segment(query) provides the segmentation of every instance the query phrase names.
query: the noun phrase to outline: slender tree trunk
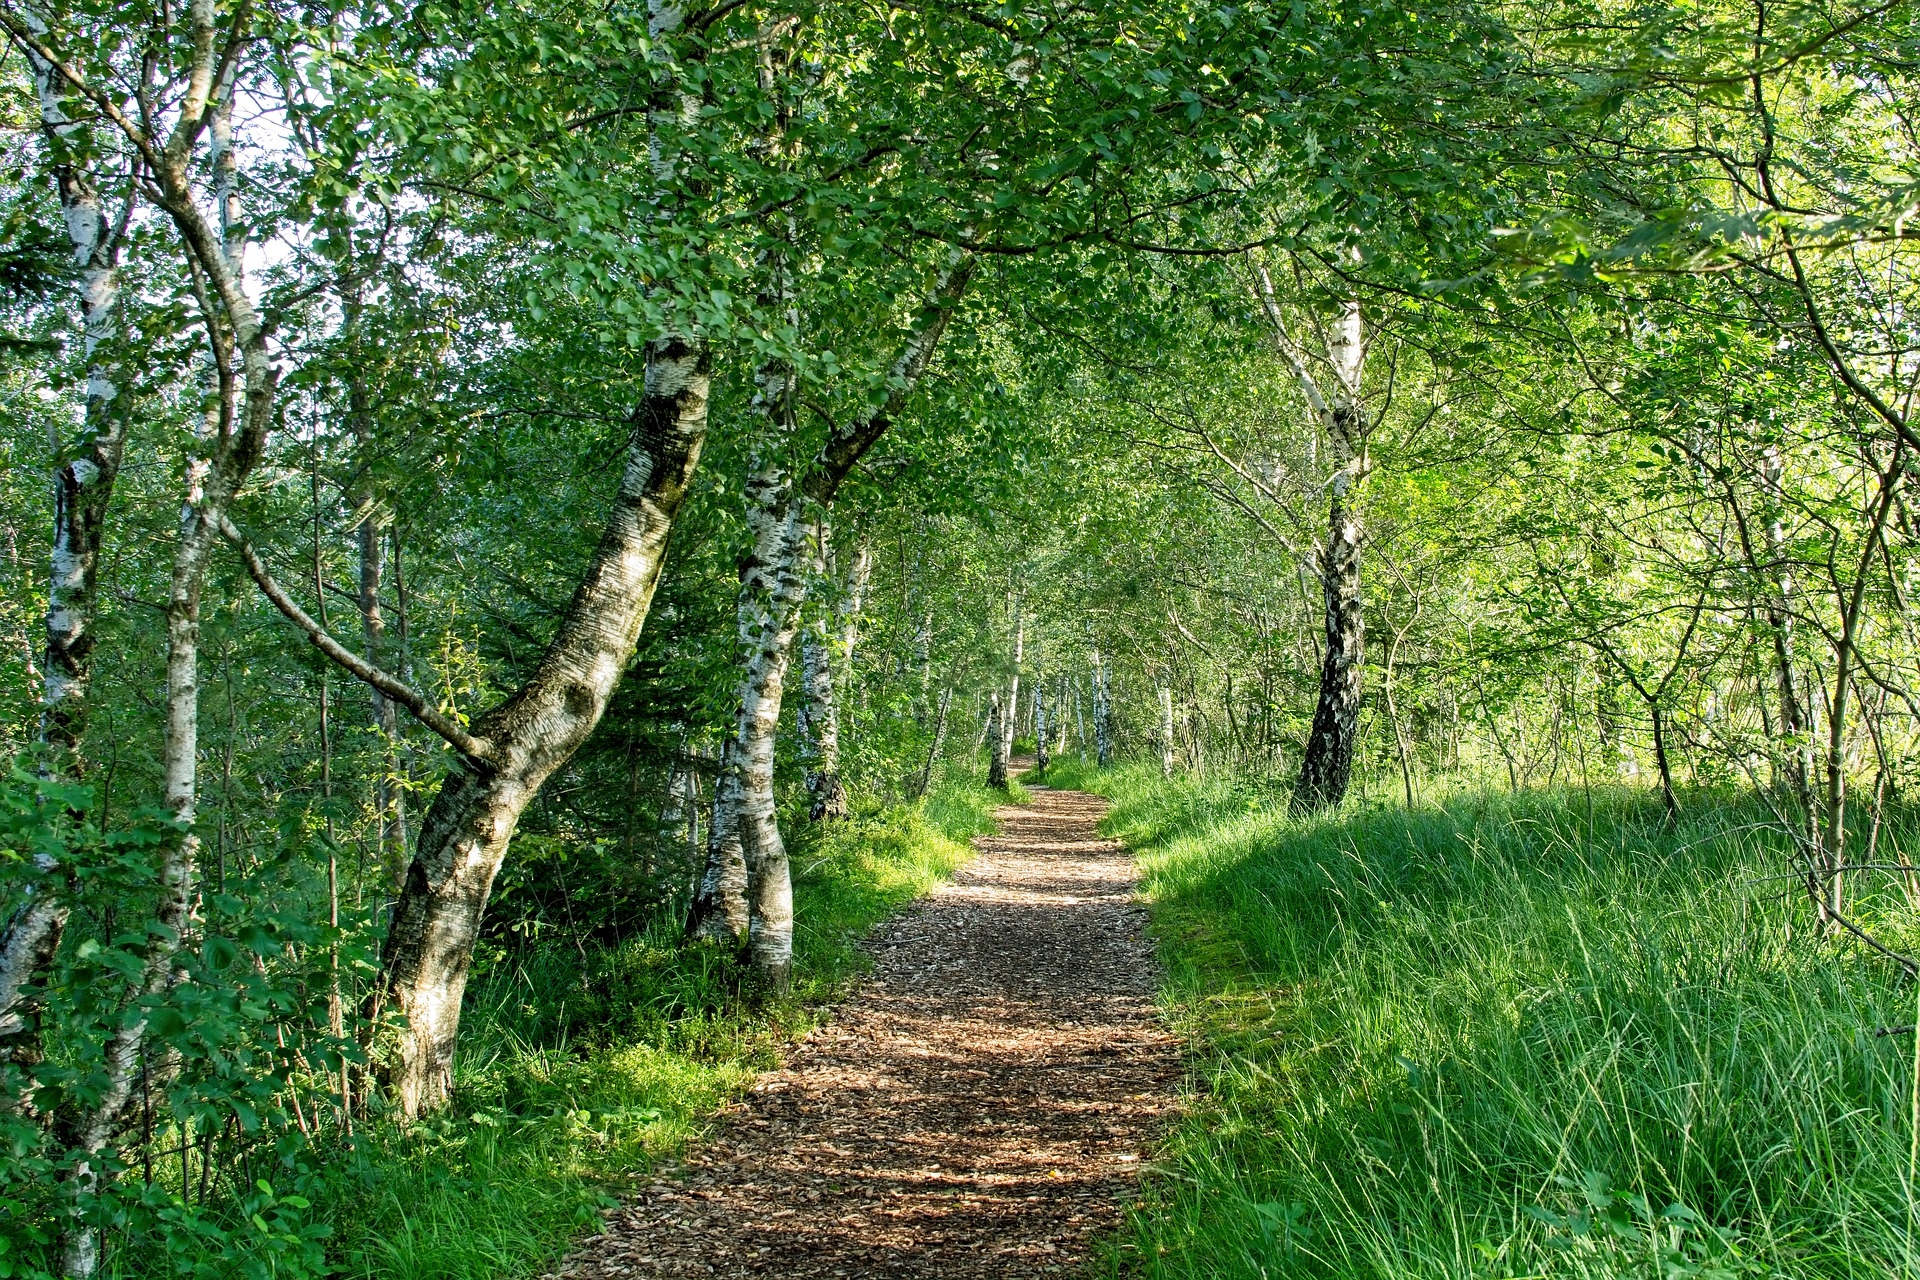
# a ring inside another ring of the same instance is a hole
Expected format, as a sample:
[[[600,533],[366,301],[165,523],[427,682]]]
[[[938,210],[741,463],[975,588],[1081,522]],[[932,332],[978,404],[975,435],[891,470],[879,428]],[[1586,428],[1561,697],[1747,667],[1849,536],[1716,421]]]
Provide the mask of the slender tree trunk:
[[[1004,709],[999,690],[991,692],[985,735],[991,745],[987,784],[995,788],[1006,788],[1008,779],[1007,758],[1000,745],[1004,741],[1002,729],[1004,718]]]
[[[356,471],[361,478],[352,496],[359,556],[357,601],[361,619],[364,658],[372,665],[384,669],[390,664],[386,641],[387,627],[381,598],[386,570],[385,555],[390,522],[368,477],[372,473],[373,417],[364,376],[357,369],[348,381],[348,413],[357,448]],[[395,785],[399,765],[395,748],[398,726],[395,705],[376,687],[368,686],[371,725],[381,744],[381,765],[373,782],[377,855],[389,893],[398,889],[407,866],[404,792]],[[359,300],[352,300],[346,326],[358,336]]]
[[[122,229],[109,223],[100,189],[75,152],[86,140],[81,125],[68,117],[62,101],[64,87],[53,67],[35,54],[28,58],[39,102],[42,129],[55,156],[55,185],[78,276],[83,359],[87,371],[81,433],[58,450],[53,478],[53,531],[45,631],[40,741],[51,750],[50,765],[80,774],[83,764],[80,752],[92,679],[99,567],[107,510],[123,457],[130,412],[114,335],[119,293],[118,260]],[[56,952],[69,912],[60,881],[65,871],[53,853],[41,848],[32,854],[36,874],[0,938],[0,1065],[32,1066],[40,1060],[37,999],[23,999],[23,991]]]
[[[1163,778],[1171,778],[1175,770],[1176,750],[1172,690],[1167,683],[1161,682],[1157,690],[1160,713],[1160,733],[1161,761]]]
[[[527,683],[473,723],[472,734],[486,749],[483,757],[464,760],[447,775],[423,823],[402,890],[395,904],[370,1013],[389,1008],[406,1018],[380,1065],[385,1082],[406,1117],[435,1108],[447,1099],[464,985],[488,896],[520,814],[549,775],[568,761],[597,724],[632,652],[652,600],[672,524],[686,494],[706,432],[710,365],[705,343],[675,336],[649,346],[645,394],[626,447],[623,476],[608,524],[556,634]]]
[[[853,655],[857,646],[859,618],[870,576],[871,548],[864,540],[860,543],[832,614],[821,613],[805,628],[802,652],[804,699],[797,725],[803,757],[808,763],[806,782],[810,797],[810,820],[819,821],[846,818],[849,804],[840,771],[840,728],[838,688],[851,679]],[[824,520],[816,526],[813,549],[814,577],[825,574],[827,531]]]
[[[1109,674],[1099,649],[1092,650],[1093,703],[1096,762],[1099,767],[1106,768],[1112,765],[1112,737]]]
[[[932,774],[941,756],[944,747],[953,690],[950,686],[943,689],[939,700],[931,746],[915,792],[915,799],[925,796],[929,788]]]
[[[1012,670],[1008,680],[1006,699],[1000,707],[1000,714],[994,738],[994,752],[989,775],[990,786],[1004,787],[1008,785],[1010,760],[1017,729],[1021,678],[1020,667],[1024,657],[1024,637],[1025,623],[1022,604],[1016,597],[1014,604]]]
[[[1036,674],[1033,689],[1034,710],[1036,729],[1036,763],[1039,773],[1044,776],[1051,758],[1048,711],[1044,678]]]

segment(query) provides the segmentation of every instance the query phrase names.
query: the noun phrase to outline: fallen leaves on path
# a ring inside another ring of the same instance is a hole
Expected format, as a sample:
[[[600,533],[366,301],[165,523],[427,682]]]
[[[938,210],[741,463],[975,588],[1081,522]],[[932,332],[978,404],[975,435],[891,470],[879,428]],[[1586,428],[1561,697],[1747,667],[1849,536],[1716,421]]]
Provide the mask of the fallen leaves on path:
[[[1088,795],[1035,788],[1031,805],[999,809],[1000,834],[977,840],[982,854],[950,883],[876,935],[874,972],[846,1004],[728,1114],[717,1137],[690,1153],[680,1181],[657,1183],[622,1207],[553,1274],[571,1280],[633,1276],[940,1277],[944,1280],[1059,1274],[1081,1271],[1095,1238],[1113,1231],[1148,1146],[1172,1107],[1180,1069],[1176,1048],[1156,1019],[1152,997],[1156,973],[1142,909],[1132,902],[1134,869],[1122,846],[1095,833],[1105,803]]]

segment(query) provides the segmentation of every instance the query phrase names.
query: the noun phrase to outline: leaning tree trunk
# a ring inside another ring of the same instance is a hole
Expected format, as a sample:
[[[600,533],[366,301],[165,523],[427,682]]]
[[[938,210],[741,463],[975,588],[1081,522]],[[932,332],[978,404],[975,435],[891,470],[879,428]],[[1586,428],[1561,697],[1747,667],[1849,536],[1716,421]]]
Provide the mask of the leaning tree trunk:
[[[369,1012],[390,1009],[404,1018],[380,1064],[382,1079],[408,1118],[441,1105],[448,1096],[463,991],[486,902],[521,812],[549,776],[568,761],[597,724],[630,658],[656,588],[672,523],[686,495],[706,433],[711,361],[703,341],[676,337],[655,341],[648,349],[645,394],[626,445],[623,474],[606,529],[551,643],[527,683],[471,726],[480,753],[454,766],[426,814],[392,917]]]

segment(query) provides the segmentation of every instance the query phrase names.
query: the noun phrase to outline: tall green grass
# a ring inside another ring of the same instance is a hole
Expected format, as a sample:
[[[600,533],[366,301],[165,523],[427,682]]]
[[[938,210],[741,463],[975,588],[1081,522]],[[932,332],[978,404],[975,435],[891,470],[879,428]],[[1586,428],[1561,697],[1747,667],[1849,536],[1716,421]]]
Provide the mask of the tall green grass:
[[[1158,1277],[1920,1277],[1920,1236],[1911,1184],[1916,1151],[1913,1037],[1876,1031],[1915,1021],[1915,991],[1882,963],[1812,936],[1777,847],[1736,798],[1698,797],[1672,829],[1644,794],[1621,791],[1459,796],[1299,823],[1286,816],[1286,795],[1223,779],[1162,781],[1154,769],[1095,774],[1067,765],[1050,780],[1112,795],[1108,828],[1139,851],[1165,965],[1167,1009],[1193,1046],[1194,1090],[1120,1246],[1127,1270]],[[1883,928],[1913,935],[1911,915],[1886,903],[1874,906]]]
[[[863,815],[796,844],[796,972],[793,992],[777,1001],[742,985],[737,968],[710,948],[683,947],[671,922],[610,952],[551,945],[495,970],[473,989],[456,1076],[456,1107],[407,1131],[376,1125],[323,1174],[339,1275],[387,1280],[485,1280],[532,1275],[557,1258],[624,1186],[655,1175],[757,1071],[775,1064],[785,1046],[817,1021],[820,1006],[863,969],[862,936],[879,920],[938,884],[972,855],[967,836],[992,829],[991,809],[1006,797],[978,787],[949,784],[920,803]]]

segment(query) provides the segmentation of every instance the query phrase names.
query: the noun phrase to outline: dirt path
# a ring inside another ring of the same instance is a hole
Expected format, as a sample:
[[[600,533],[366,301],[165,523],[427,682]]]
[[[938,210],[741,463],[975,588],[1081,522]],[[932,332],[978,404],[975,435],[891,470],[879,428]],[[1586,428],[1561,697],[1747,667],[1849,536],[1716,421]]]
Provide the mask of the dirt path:
[[[1094,832],[1105,803],[1085,794],[1034,789],[1031,805],[999,809],[1001,834],[977,840],[982,855],[946,886],[879,932],[874,973],[839,1012],[732,1111],[717,1138],[690,1153],[682,1184],[657,1184],[620,1211],[555,1274],[577,1280],[619,1276],[939,1277],[943,1280],[1078,1273],[1100,1236],[1113,1230],[1148,1143],[1167,1117],[1180,1071],[1175,1046],[1156,1021],[1151,997],[1156,974],[1141,909],[1130,902],[1135,871],[1123,849]]]

